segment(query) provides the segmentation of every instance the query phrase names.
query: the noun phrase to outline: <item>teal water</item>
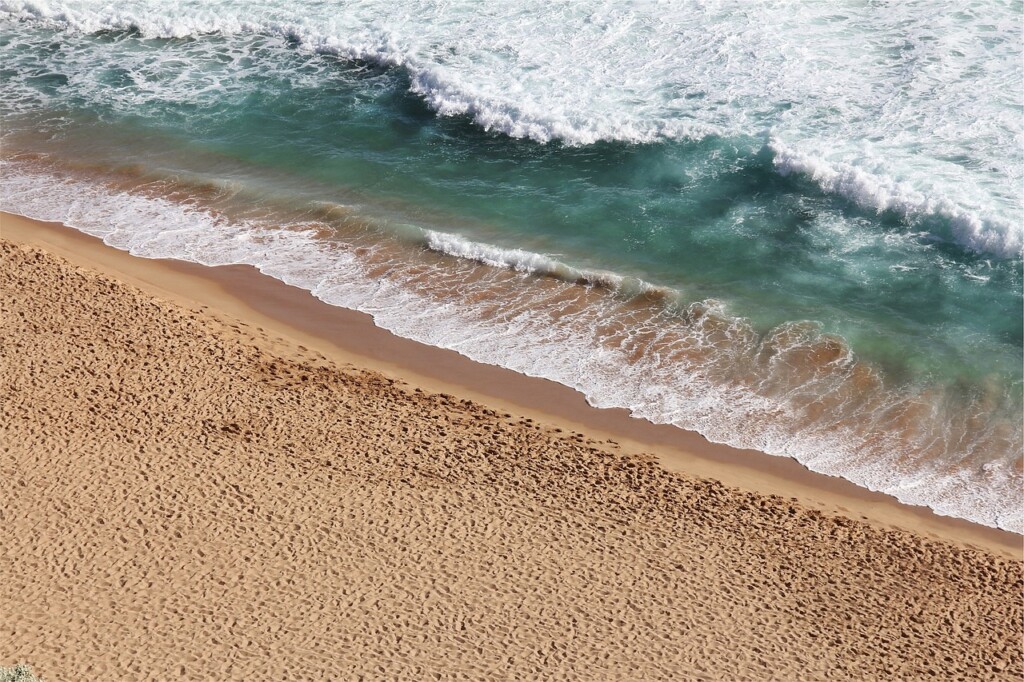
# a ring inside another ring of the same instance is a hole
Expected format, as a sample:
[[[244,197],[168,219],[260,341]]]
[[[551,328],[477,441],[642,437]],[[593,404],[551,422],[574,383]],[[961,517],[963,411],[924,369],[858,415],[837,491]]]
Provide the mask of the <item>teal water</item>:
[[[622,93],[614,78],[572,111],[556,91],[526,97],[532,72],[517,62],[522,105],[501,99],[517,87],[505,60],[477,74],[501,49],[469,42],[478,59],[460,69],[461,42],[404,48],[394,23],[388,46],[405,58],[328,45],[352,35],[313,13],[284,31],[284,9],[254,26],[230,25],[230,11],[208,10],[209,28],[108,19],[89,2],[49,15],[9,2],[2,36],[3,208],[67,222],[141,254],[210,262],[250,262],[335,304],[363,309],[396,332],[581,388],[593,403],[631,408],[637,415],[698,430],[714,440],[796,457],[810,466],[951,514],[1019,530],[1023,346],[1019,150],[1005,144],[1020,139],[1019,102],[975,92],[986,108],[957,136],[944,106],[929,127],[890,113],[892,99],[937,97],[951,88],[913,93],[924,77],[897,82],[874,111],[825,79],[807,91],[784,90],[796,71],[756,98],[739,72],[716,97],[706,74],[670,70],[643,93]],[[1003,67],[1002,83],[1020,78],[1001,46],[1014,40],[1013,28],[989,36],[988,69],[977,85]],[[907,70],[923,59],[920,46],[885,57]],[[836,26],[812,15],[795,35]],[[527,39],[512,30],[506,41],[521,59]],[[443,32],[451,27],[424,17],[418,27]],[[613,55],[591,56],[593,67],[616,63]],[[917,16],[912,41],[927,43]],[[832,158],[816,152],[825,147],[848,150]],[[825,145],[830,124],[841,143]],[[587,71],[582,93],[598,87]],[[479,26],[462,14],[469,37]],[[425,53],[440,65],[425,71]]]

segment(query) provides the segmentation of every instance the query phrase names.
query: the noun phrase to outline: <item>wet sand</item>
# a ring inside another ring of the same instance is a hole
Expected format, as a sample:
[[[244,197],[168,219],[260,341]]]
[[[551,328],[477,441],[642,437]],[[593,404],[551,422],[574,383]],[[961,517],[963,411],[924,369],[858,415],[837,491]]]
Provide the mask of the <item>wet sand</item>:
[[[457,354],[395,338],[358,313],[333,308],[245,267],[211,268],[133,258],[73,231],[3,215],[3,407],[1,473],[8,484],[0,512],[6,530],[0,581],[0,612],[18,615],[5,621],[0,666],[25,660],[47,679],[289,678],[585,678],[853,679],[1021,676],[1021,538],[896,503],[836,479],[812,474],[792,460],[713,446],[694,434],[630,419],[623,411],[594,410],[569,388],[470,362]]]

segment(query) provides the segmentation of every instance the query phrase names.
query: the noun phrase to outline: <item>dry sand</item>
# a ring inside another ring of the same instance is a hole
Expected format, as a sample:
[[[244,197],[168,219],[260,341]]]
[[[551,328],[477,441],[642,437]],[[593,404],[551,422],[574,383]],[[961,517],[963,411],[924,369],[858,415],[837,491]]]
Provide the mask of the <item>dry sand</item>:
[[[810,508],[782,497],[743,491],[667,469],[604,440],[553,428],[556,422],[493,409],[459,396],[426,390],[275,333],[239,312],[192,305],[180,293],[136,286],[134,274],[73,257],[77,264],[28,244],[0,241],[2,322],[0,353],[0,523],[3,529],[0,568],[0,666],[28,661],[47,680],[128,679],[489,679],[920,679],[1022,679],[1022,579],[1018,538],[930,520],[929,533],[893,529]],[[13,218],[3,216],[4,237],[15,231]]]

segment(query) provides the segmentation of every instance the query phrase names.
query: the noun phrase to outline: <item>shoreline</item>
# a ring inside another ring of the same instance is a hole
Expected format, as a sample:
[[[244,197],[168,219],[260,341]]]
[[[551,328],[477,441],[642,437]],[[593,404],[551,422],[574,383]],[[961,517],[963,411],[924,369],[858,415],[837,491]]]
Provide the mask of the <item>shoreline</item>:
[[[247,265],[209,267],[182,261],[143,259],[106,245],[99,239],[57,223],[48,223],[0,212],[0,236],[17,243],[33,244],[82,266],[98,270],[158,296],[188,305],[202,305],[315,351],[336,362],[374,370],[428,392],[454,394],[497,410],[527,417],[556,430],[581,433],[598,443],[612,441],[624,454],[653,454],[664,469],[718,482],[746,491],[789,498],[808,508],[866,522],[878,528],[898,529],[1019,560],[1024,542],[1023,536],[953,517],[941,516],[927,508],[906,505],[887,495],[863,489],[846,480],[812,472],[794,459],[711,443],[696,433],[631,417],[625,409],[593,408],[575,389],[547,380],[526,376],[504,368],[478,363],[454,352],[402,338],[376,326],[368,314],[326,304],[307,291],[280,282]]]

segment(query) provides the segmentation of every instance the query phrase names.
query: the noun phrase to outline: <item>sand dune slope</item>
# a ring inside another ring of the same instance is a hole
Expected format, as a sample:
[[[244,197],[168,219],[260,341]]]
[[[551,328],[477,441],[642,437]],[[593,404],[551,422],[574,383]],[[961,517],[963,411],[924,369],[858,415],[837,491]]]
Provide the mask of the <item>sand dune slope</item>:
[[[433,679],[640,679],[644,678],[833,679],[1021,677],[1021,563],[802,509],[789,501],[733,491],[713,482],[687,479],[593,442],[445,395],[433,395],[359,368],[344,367],[209,311],[187,309],[29,247],[2,242],[0,525],[0,666],[27,661],[47,680],[126,679]]]

